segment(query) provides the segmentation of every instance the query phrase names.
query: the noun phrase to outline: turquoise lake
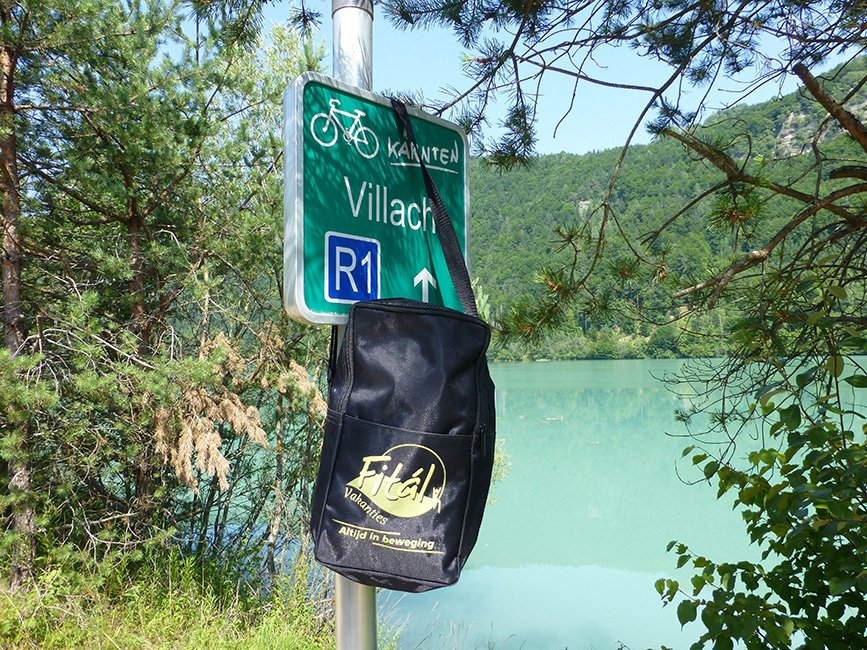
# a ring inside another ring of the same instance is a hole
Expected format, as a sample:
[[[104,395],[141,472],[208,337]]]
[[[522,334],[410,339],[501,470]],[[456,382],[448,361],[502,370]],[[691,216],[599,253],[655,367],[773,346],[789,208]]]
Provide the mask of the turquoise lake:
[[[675,570],[676,556],[665,551],[673,538],[715,561],[755,559],[738,513],[731,510],[731,496],[717,501],[715,487],[697,481],[701,475],[681,453],[689,440],[671,435],[685,433],[674,417],[674,409],[689,406],[673,395],[657,377],[681,368],[683,360],[622,360],[493,365],[492,372],[497,388],[497,429],[512,467],[507,477],[492,488],[497,500],[487,508],[479,540],[458,585],[422,594],[382,593],[379,597],[379,621],[387,627],[400,629],[400,649],[447,650],[484,648],[538,650],[615,650],[623,645],[632,650],[667,645],[678,650],[694,642],[703,628],[694,623],[681,630],[674,606],[663,607],[653,585],[659,577],[674,577],[686,583],[691,572]]]

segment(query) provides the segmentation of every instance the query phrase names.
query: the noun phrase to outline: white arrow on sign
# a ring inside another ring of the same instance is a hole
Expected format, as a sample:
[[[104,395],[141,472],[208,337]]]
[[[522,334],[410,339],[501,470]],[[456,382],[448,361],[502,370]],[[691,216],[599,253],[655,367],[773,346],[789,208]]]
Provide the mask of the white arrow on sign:
[[[420,282],[422,285],[422,302],[428,303],[429,299],[429,285],[437,289],[436,281],[427,268],[423,268],[414,278],[414,286],[418,286]]]

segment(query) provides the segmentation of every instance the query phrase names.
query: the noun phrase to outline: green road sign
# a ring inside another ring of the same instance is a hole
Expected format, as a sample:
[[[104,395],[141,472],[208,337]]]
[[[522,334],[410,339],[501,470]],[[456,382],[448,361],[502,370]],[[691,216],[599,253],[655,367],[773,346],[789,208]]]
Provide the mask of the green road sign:
[[[305,73],[287,88],[284,97],[284,141],[285,163],[284,206],[284,305],[291,317],[308,323],[345,324],[350,305],[355,301],[397,297],[412,298],[461,310],[436,233],[430,201],[426,195],[419,161],[424,161],[441,192],[466,258],[468,231],[468,150],[466,136],[458,125],[409,109],[419,147],[412,146],[407,140],[388,99],[314,73]]]

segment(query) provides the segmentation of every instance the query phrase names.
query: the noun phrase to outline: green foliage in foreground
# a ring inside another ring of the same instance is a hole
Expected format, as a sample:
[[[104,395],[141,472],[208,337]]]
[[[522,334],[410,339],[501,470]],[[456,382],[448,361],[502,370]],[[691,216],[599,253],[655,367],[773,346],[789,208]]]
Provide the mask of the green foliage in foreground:
[[[40,572],[37,586],[28,592],[12,593],[4,590],[0,595],[0,646],[12,650],[35,648],[124,648],[219,649],[223,648],[319,650],[333,647],[333,631],[321,605],[326,604],[324,583],[311,575],[309,559],[303,556],[294,563],[293,577],[282,576],[267,596],[234,567],[244,565],[235,559],[229,562],[196,556],[185,557],[175,550],[165,549],[122,555],[80,572],[70,571],[68,566],[59,566]]]
[[[670,579],[658,581],[656,587],[666,604],[678,600],[677,615],[682,625],[699,618],[706,630],[691,648],[733,648],[736,642],[751,650],[802,648],[862,648],[867,637],[867,470],[867,396],[866,340],[862,328],[848,325],[852,314],[864,314],[865,296],[847,276],[863,277],[863,268],[835,268],[831,281],[811,271],[786,298],[786,305],[775,303],[780,319],[775,325],[757,320],[742,323],[753,357],[747,364],[732,359],[721,371],[727,382],[726,404],[715,402],[716,417],[683,453],[708,481],[718,486],[718,497],[729,499],[741,514],[751,541],[761,552],[760,561],[721,562],[705,557],[684,543],[672,542],[668,549],[677,555],[677,567],[689,566],[695,572],[687,586]],[[796,313],[813,310],[798,342],[805,353],[796,357],[782,355],[775,340]],[[681,413],[683,421],[689,424],[695,413]],[[767,333],[766,343],[751,343]]]
[[[809,642],[805,647],[862,647],[867,631],[867,574],[863,564],[867,550],[867,518],[863,509],[867,472],[866,424],[857,431],[839,424],[852,419],[834,405],[827,405],[823,414],[803,419],[800,404],[786,400],[776,405],[768,395],[760,403],[761,414],[775,436],[785,441],[778,447],[771,444],[749,454],[747,468],[739,469],[693,448],[684,450],[709,478],[718,482],[720,495],[734,494],[736,507],[741,509],[751,540],[763,549],[762,562],[719,563],[695,553],[684,544],[673,542],[668,547],[678,555],[678,567],[690,565],[696,572],[688,588],[673,580],[658,580],[657,589],[667,604],[680,593],[684,596],[676,608],[681,625],[695,620],[699,614],[707,630],[693,648],[702,648],[704,642],[713,642],[715,648],[732,648],[734,642],[743,642],[747,648],[788,648],[800,635]],[[867,386],[867,376],[860,372],[845,377],[850,385]]]

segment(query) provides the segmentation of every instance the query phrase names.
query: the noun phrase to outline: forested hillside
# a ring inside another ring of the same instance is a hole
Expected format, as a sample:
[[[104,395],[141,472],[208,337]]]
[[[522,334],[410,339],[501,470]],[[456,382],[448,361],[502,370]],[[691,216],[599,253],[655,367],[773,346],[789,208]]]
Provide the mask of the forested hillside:
[[[555,232],[585,221],[601,203],[620,152],[619,148],[581,155],[563,153],[537,157],[529,166],[505,172],[476,159],[471,168],[472,226],[471,252],[472,270],[490,304],[492,319],[501,318],[519,299],[539,293],[540,270],[568,264],[574,253]],[[734,314],[718,309],[712,321],[691,322],[688,332],[701,331],[701,336],[683,332],[678,323],[666,324],[678,315],[678,306],[652,275],[635,272],[631,252],[620,237],[606,240],[605,257],[607,272],[593,274],[589,283],[598,301],[576,308],[571,330],[557,334],[532,351],[499,348],[500,358],[559,358],[702,355],[723,353],[726,347],[725,324]],[[661,135],[650,144],[630,146],[610,203],[633,241],[651,234],[708,187],[725,179],[719,171],[706,162],[696,162],[679,142]],[[792,181],[816,164],[809,139],[827,114],[809,94],[800,91],[759,104],[738,106],[709,117],[698,134],[724,145],[735,160],[741,160],[749,153],[762,156],[767,169],[783,170]],[[724,219],[706,220],[719,196],[711,194],[692,207],[687,219],[679,219],[650,246],[665,259],[655,273],[674,277],[686,287],[710,269],[724,268],[735,255],[750,251],[751,241],[779,228],[785,209],[762,209],[762,218],[735,228]],[[844,159],[848,150],[857,159],[852,139],[830,124],[822,134],[822,150]],[[823,75],[829,92],[852,88],[867,66],[867,58],[839,73],[835,70]],[[852,105],[859,114],[867,109],[867,93],[862,87]]]

